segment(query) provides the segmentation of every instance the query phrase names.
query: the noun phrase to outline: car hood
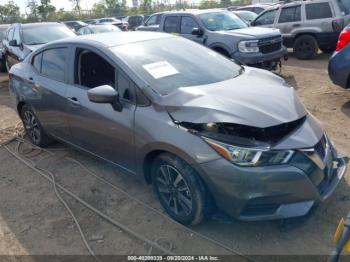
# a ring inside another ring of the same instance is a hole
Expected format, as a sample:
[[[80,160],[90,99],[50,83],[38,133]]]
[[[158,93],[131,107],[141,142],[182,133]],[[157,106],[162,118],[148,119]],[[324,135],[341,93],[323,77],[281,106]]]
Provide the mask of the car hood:
[[[258,38],[278,36],[281,35],[279,29],[270,28],[256,27],[249,27],[245,28],[226,31],[222,31],[219,33],[229,35],[235,35],[235,36],[239,35],[243,37],[245,36],[247,37],[251,37]]]
[[[295,93],[293,88],[287,85],[283,79],[267,71],[245,67],[245,72],[235,78],[225,81],[208,85],[187,87],[178,89],[174,92],[161,98],[157,103],[164,106],[174,120],[181,122],[202,123],[231,123],[264,128],[294,121],[307,115],[307,112]]]

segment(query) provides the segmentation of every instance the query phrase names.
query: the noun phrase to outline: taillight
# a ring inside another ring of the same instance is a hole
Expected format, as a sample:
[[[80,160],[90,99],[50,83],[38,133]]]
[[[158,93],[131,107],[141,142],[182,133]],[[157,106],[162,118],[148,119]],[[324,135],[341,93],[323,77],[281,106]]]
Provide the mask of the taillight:
[[[336,51],[340,51],[343,48],[348,44],[350,43],[350,29],[348,28],[345,29],[340,33],[336,48]]]

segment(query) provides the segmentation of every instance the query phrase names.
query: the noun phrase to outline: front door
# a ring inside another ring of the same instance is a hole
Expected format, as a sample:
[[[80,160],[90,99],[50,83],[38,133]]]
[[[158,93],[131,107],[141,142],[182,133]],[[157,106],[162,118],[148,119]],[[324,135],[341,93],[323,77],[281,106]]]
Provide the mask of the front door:
[[[188,39],[196,42],[200,44],[204,44],[205,40],[204,41],[205,37],[204,34],[200,36],[192,34],[193,29],[196,28],[201,29],[199,25],[192,16],[183,16],[181,17],[180,32],[181,36],[182,36]]]
[[[70,113],[68,119],[72,136],[72,143],[81,148],[118,165],[133,174],[135,169],[134,158],[134,115],[136,108],[134,101],[134,86],[125,74],[120,70],[103,54],[97,51],[93,51],[83,48],[76,48],[75,56],[74,83],[67,91],[67,100],[70,103],[68,108]],[[91,102],[88,98],[87,93],[89,89],[103,85],[110,85],[118,90],[123,107],[120,112],[115,110],[111,104],[100,104]]]

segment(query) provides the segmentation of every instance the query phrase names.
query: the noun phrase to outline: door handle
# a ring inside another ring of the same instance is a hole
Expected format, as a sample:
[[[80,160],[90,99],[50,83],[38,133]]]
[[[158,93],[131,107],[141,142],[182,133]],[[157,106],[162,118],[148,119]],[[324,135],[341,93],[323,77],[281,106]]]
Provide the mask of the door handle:
[[[75,97],[69,97],[67,98],[70,103],[74,105],[79,106],[80,104],[79,100]]]
[[[302,25],[300,24],[293,24],[292,27],[300,27]]]

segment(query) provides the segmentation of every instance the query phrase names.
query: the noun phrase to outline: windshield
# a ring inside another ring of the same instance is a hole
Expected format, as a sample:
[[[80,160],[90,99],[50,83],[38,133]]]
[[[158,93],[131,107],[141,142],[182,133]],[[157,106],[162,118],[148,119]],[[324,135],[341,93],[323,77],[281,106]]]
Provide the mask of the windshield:
[[[113,25],[109,26],[105,26],[91,27],[91,29],[93,32],[94,33],[103,33],[110,32],[119,31],[117,32],[121,31],[120,29],[115,26],[111,26]]]
[[[159,94],[164,95],[171,93],[181,87],[185,87],[210,84],[227,80],[240,75],[241,67],[232,61],[207,48],[188,40],[178,37],[167,38],[135,43],[114,47],[111,50],[122,59],[139,75]]]
[[[242,20],[232,13],[228,11],[220,11],[216,12],[213,12],[201,14],[199,16],[200,19],[208,30],[212,31],[231,30],[243,28],[246,28],[247,26]]]
[[[49,42],[65,38],[76,36],[70,29],[63,25],[47,26],[42,26],[22,27],[23,35],[23,43],[27,45],[30,45],[45,44]]]
[[[350,1],[348,0],[338,0],[339,6],[341,10],[343,13],[343,15],[349,15],[350,13]]]

